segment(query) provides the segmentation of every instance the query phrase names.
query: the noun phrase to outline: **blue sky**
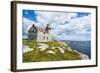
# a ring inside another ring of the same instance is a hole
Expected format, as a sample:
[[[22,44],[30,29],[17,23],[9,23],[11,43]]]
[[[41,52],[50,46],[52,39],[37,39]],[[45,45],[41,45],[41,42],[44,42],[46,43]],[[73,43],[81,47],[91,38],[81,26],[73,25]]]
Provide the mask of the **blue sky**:
[[[31,24],[36,24],[34,25],[44,28],[47,24],[51,24],[50,25],[52,29],[52,31],[51,29],[53,39],[62,40],[69,40],[82,41],[86,41],[91,39],[91,15],[90,13],[80,12],[60,12],[48,11],[44,11],[28,10],[23,10],[23,37],[27,37],[28,32],[29,28],[33,25]]]

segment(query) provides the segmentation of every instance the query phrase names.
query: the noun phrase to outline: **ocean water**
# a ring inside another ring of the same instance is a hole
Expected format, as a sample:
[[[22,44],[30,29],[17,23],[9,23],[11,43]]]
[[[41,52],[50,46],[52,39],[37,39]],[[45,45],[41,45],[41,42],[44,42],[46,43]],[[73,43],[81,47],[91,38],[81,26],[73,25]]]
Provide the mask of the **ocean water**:
[[[62,42],[66,42],[71,48],[76,50],[87,55],[88,55],[89,59],[91,59],[91,41],[64,41]]]

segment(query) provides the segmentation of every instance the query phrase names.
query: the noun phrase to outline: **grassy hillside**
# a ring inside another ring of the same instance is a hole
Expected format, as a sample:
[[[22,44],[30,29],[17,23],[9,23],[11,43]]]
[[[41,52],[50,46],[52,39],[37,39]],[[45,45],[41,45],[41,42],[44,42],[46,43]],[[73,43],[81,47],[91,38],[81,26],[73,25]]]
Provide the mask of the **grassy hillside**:
[[[34,50],[23,53],[23,62],[34,62],[49,61],[54,61],[69,60],[77,60],[81,59],[80,55],[72,50],[67,44],[62,44],[64,43],[54,41],[46,42],[42,42],[30,41],[24,40],[23,43],[23,45],[29,46],[28,47],[33,49]],[[49,46],[47,48],[43,47],[43,48],[40,47],[41,43],[43,46],[43,44]],[[43,49],[44,48],[46,49]]]

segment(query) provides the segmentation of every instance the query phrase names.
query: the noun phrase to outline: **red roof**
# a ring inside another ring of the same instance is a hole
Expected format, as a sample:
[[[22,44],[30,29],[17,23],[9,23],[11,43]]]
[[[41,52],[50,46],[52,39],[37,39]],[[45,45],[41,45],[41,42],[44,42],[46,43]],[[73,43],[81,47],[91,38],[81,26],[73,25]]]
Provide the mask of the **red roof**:
[[[45,28],[41,28],[36,26],[37,30],[41,32],[45,32]]]
[[[46,27],[44,28],[39,27],[33,24],[31,28],[29,29],[34,28],[39,31],[42,32],[46,32]]]

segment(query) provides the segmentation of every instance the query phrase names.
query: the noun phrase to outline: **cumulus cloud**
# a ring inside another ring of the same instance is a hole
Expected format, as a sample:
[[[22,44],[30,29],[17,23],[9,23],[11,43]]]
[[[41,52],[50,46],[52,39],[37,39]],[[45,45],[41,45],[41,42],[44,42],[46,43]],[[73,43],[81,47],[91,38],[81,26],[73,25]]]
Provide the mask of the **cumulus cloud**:
[[[72,40],[90,40],[91,39],[90,34],[91,36],[91,26],[90,19],[90,15],[86,16],[80,17],[78,17],[71,19],[69,23],[62,25],[56,27],[55,33],[59,34],[55,36],[59,36],[58,39],[60,39],[61,36],[62,37],[64,38],[61,38],[63,40],[64,39],[65,41],[65,39],[69,40],[67,39]],[[66,37],[65,38],[65,36],[66,36]],[[78,37],[78,38],[77,39],[77,37]]]
[[[59,25],[63,24],[67,21],[70,21],[71,18],[77,16],[77,14],[75,13],[68,13],[62,12],[64,13],[60,12],[49,12],[39,11],[35,11],[35,12],[37,16],[36,16],[38,23],[42,24],[43,25],[47,24],[47,23]],[[53,26],[53,25],[52,24],[52,26]]]
[[[78,17],[71,19],[71,20],[68,24],[64,24],[66,25],[64,26],[66,30],[70,30],[74,32],[76,34],[82,33],[86,32],[84,33],[88,32],[87,33],[89,32],[86,30],[91,29],[90,16],[89,14],[88,16]]]

